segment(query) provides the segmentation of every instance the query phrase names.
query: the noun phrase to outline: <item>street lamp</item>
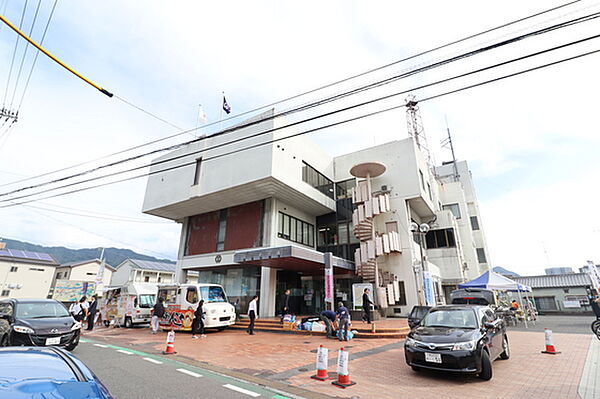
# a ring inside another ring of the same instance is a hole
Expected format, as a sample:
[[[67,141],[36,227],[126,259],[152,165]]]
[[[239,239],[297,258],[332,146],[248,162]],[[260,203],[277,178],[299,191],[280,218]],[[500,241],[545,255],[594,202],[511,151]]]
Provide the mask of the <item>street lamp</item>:
[[[423,306],[424,299],[421,295],[421,291],[425,292],[425,287],[424,272],[428,272],[427,263],[426,265],[424,254],[424,242],[426,234],[430,231],[430,225],[426,223],[421,223],[420,225],[414,222],[410,224],[411,232],[419,236],[420,256],[420,268],[415,268],[417,291],[419,299],[419,304]],[[419,282],[422,281],[422,284]]]

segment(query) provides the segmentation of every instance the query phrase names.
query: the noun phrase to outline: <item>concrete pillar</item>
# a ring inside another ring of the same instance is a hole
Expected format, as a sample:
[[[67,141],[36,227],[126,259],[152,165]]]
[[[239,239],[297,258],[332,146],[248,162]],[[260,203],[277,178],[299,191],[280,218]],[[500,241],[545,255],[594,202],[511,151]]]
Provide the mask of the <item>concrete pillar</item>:
[[[259,316],[264,317],[275,317],[276,286],[277,280],[276,281],[277,270],[269,267],[261,267],[261,275],[259,301]],[[242,310],[243,314],[246,310]]]
[[[181,228],[180,241],[178,251],[178,261],[176,265],[176,269],[174,279],[174,283],[182,284],[187,282],[187,271],[182,270],[181,262],[185,254],[185,246],[187,239],[187,234],[188,228],[189,218],[185,218],[182,224]]]

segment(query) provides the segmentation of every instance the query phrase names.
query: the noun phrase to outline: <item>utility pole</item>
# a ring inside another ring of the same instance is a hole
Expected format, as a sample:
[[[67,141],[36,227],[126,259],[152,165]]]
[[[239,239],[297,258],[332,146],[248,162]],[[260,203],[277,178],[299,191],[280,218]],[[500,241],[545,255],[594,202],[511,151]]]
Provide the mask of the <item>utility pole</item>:
[[[444,147],[448,146],[450,148],[452,157],[453,169],[453,181],[458,181],[460,176],[458,171],[455,154],[451,135],[447,120],[446,118],[447,132],[448,135],[446,139],[442,140],[441,144],[443,148]]]
[[[428,167],[432,170],[434,170],[431,154],[428,148],[427,141],[418,105],[418,101],[416,100],[416,96],[411,94],[406,99],[406,109],[407,129],[410,137],[414,139],[415,143],[422,153],[427,163]]]

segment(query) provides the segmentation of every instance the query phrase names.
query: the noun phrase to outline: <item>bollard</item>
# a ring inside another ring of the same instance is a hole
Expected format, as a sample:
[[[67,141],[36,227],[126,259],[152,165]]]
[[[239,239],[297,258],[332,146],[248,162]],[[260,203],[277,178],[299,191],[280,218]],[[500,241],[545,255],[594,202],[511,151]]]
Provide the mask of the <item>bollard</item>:
[[[166,345],[167,343],[166,350],[161,353],[166,354],[175,354],[174,347],[175,332],[172,330],[167,334],[167,338]]]
[[[342,348],[339,351],[337,368],[338,380],[332,382],[332,384],[339,387],[344,389],[357,383],[351,381],[349,375],[348,367],[348,363],[349,353]]]
[[[323,381],[331,379],[327,371],[328,365],[328,349],[323,347],[321,344],[317,351],[317,357],[316,362],[317,374],[310,377],[313,379]]]
[[[556,351],[556,349],[553,343],[552,331],[546,328],[544,329],[545,335],[545,344],[546,350],[542,351],[542,353],[553,354],[557,354],[561,353],[560,351]]]

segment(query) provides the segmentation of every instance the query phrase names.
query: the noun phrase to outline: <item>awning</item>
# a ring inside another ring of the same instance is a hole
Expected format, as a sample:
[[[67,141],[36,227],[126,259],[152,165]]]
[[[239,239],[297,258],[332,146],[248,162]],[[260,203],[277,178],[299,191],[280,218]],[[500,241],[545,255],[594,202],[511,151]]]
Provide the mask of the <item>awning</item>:
[[[319,273],[324,271],[324,253],[314,250],[291,245],[288,246],[265,248],[240,251],[235,253],[234,260],[237,263],[249,264],[308,273]],[[339,270],[333,272],[347,272],[355,270],[353,262],[334,256],[332,262],[334,268]]]
[[[531,292],[531,288],[528,286],[520,284],[506,277],[492,271],[488,271],[472,281],[458,285],[459,288],[482,288],[491,290]]]

